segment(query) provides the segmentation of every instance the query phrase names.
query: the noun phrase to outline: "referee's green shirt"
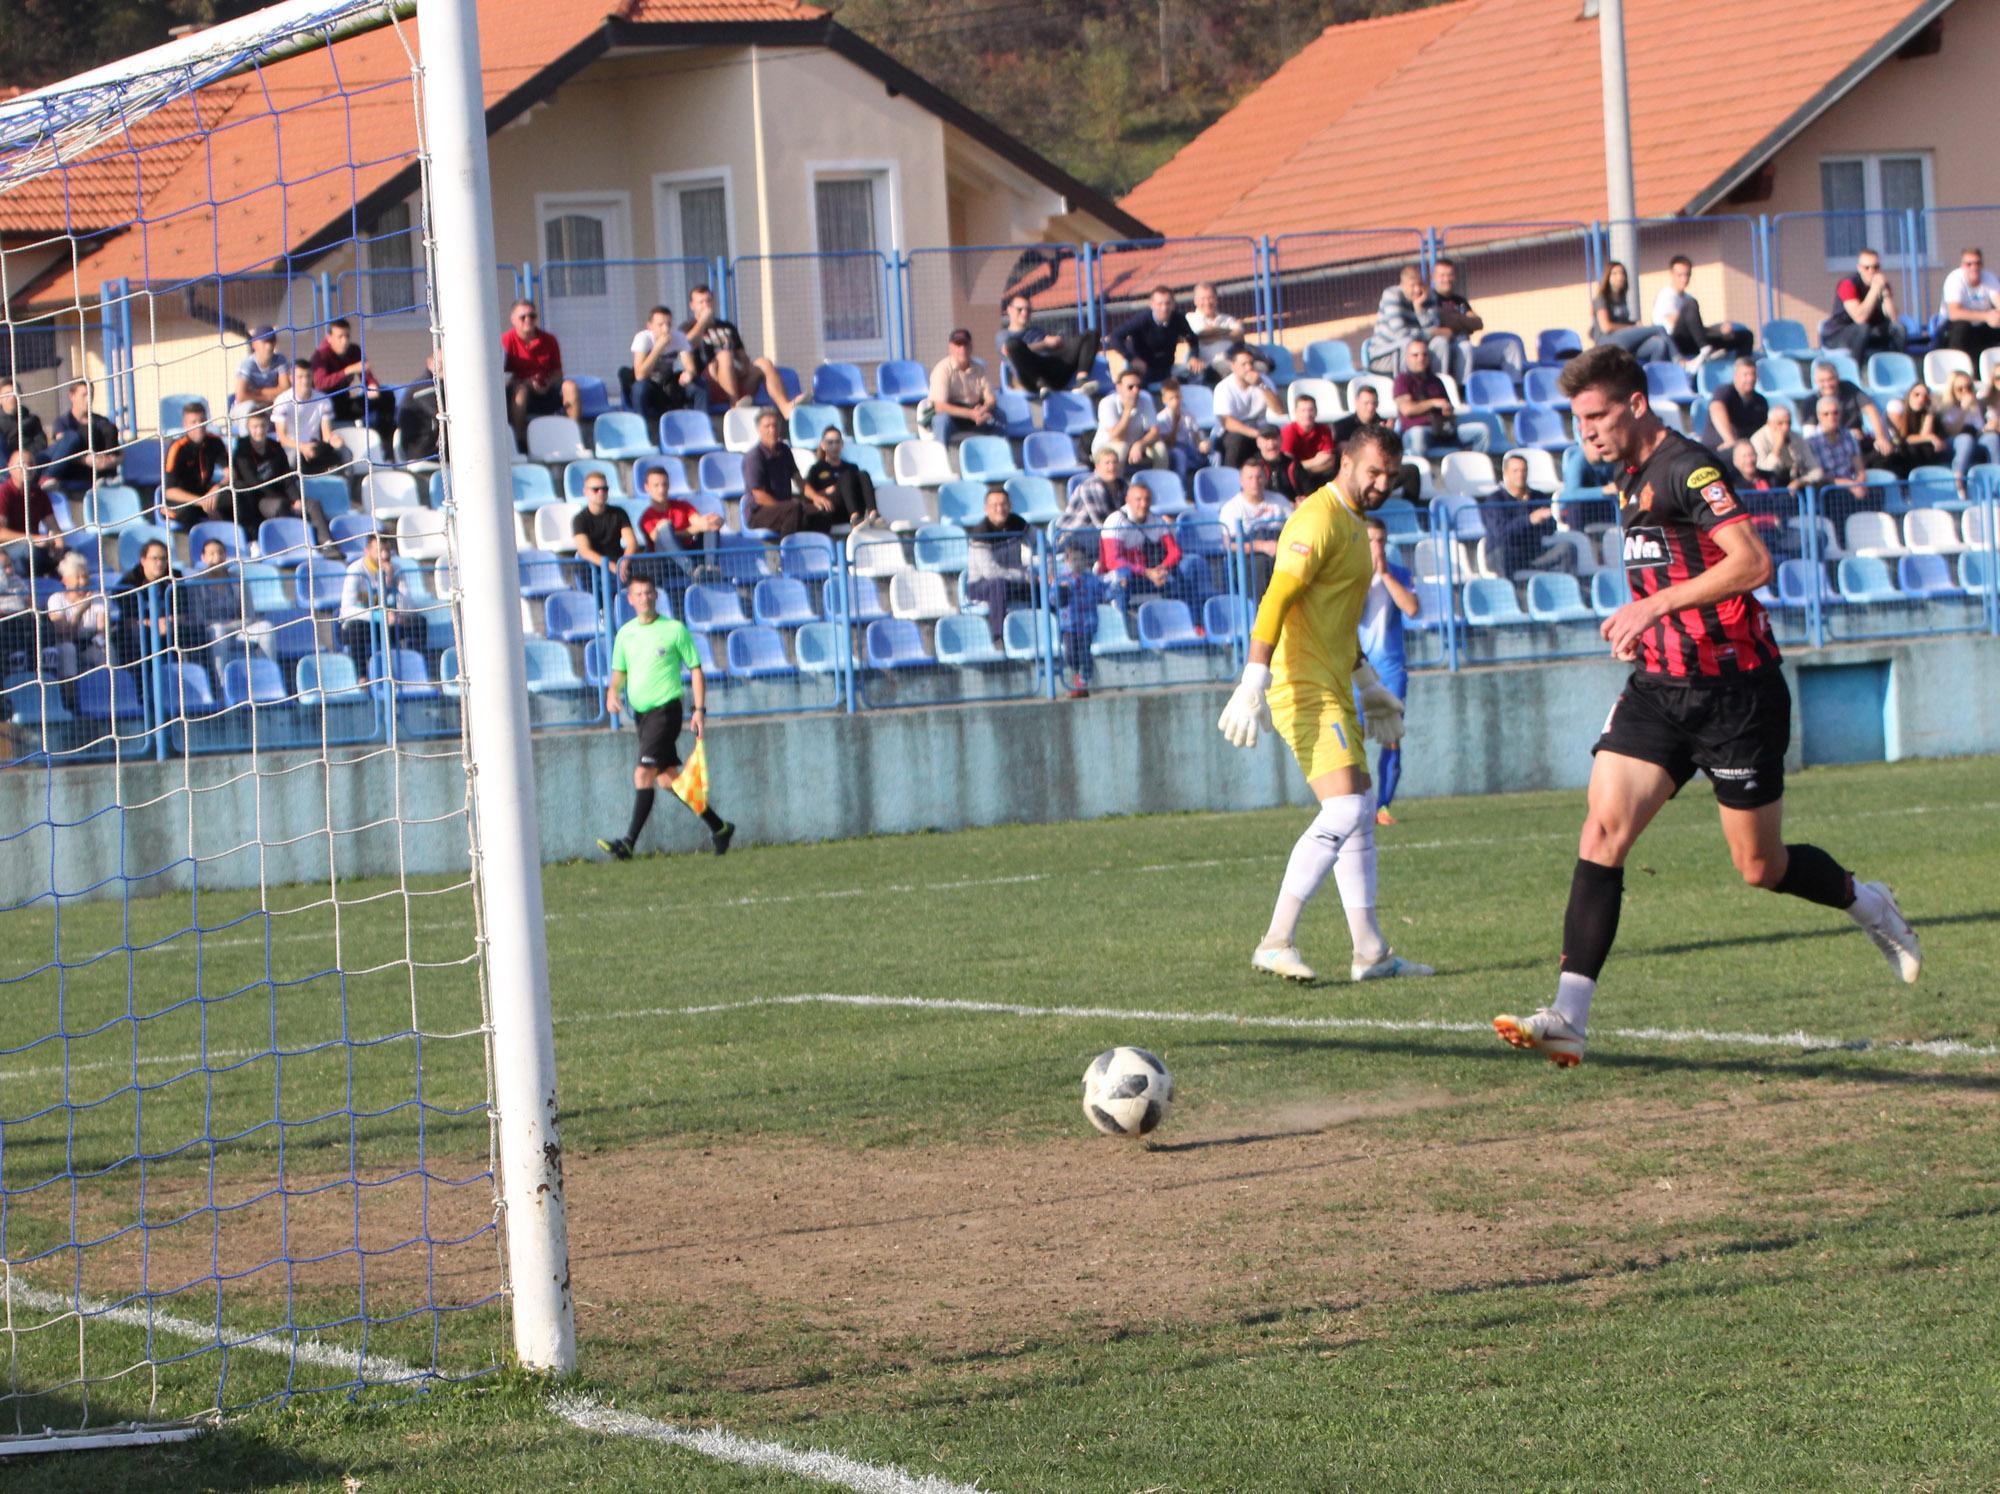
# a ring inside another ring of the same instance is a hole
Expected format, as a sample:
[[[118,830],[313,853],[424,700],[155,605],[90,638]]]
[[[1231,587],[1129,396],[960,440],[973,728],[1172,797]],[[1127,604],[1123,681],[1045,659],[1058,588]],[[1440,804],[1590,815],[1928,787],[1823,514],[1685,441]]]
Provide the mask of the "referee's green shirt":
[[[629,709],[636,713],[651,710],[681,698],[683,690],[682,670],[700,667],[692,635],[681,622],[660,614],[650,624],[631,619],[620,628],[615,638],[611,669],[626,676],[625,696]]]

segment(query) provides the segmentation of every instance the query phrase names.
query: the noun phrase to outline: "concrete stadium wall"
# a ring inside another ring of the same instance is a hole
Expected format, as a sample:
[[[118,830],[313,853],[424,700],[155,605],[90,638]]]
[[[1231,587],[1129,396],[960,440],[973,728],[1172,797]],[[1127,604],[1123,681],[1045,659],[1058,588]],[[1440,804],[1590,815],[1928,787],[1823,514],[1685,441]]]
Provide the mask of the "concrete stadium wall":
[[[1228,748],[1213,728],[1227,688],[1211,685],[1100,695],[1084,702],[1034,702],[729,721],[714,728],[710,761],[714,800],[753,845],[1154,812],[1243,810],[1309,802],[1294,765],[1275,741],[1248,755]],[[188,887],[196,856],[203,889],[325,881],[333,867],[344,877],[461,872],[468,866],[463,783],[453,742],[393,753],[376,747],[330,766],[307,754],[202,758],[176,763],[0,772],[0,823],[12,836],[0,861],[0,899],[12,907],[57,889],[71,896],[119,896],[119,869],[145,894]],[[1625,673],[1608,660],[1415,675],[1403,793],[1406,797],[1581,787],[1589,774],[1589,750]],[[2000,752],[2000,646],[1987,638],[1957,637],[1831,648],[1791,660],[1796,704],[1793,763],[1850,759],[1849,743],[1875,741],[1888,759]],[[588,731],[539,735],[535,745],[544,857],[551,861],[596,855],[595,837],[622,828],[629,808],[632,739],[628,733]],[[663,801],[648,832],[652,844],[692,851],[706,842],[692,816]],[[399,801],[422,823],[384,822]]]

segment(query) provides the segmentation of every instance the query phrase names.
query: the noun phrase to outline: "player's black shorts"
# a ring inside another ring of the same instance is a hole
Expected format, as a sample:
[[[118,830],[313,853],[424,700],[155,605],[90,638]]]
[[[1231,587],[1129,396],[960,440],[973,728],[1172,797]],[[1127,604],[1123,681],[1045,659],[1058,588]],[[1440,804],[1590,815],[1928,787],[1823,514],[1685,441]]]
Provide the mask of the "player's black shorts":
[[[639,761],[641,765],[658,769],[678,769],[683,763],[677,749],[677,741],[682,729],[683,701],[679,697],[655,708],[635,713],[640,747]]]
[[[1790,693],[1780,669],[1763,667],[1740,679],[1700,684],[1675,683],[1643,671],[1632,673],[1592,751],[1609,751],[1660,766],[1673,777],[1677,792],[1699,768],[1710,776],[1718,803],[1728,808],[1753,809],[1779,800],[1784,791],[1784,761],[1790,739]]]

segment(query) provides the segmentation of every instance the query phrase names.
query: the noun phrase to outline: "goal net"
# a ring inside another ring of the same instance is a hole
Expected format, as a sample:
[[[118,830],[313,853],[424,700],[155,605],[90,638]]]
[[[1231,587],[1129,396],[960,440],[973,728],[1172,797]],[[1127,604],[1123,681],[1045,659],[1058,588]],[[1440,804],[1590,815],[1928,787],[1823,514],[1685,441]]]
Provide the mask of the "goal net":
[[[434,296],[433,255],[461,273],[481,245],[436,243],[418,24],[405,3],[297,0],[0,106],[0,378],[0,526],[0,1313],[0,1451],[117,1437],[313,1393],[393,1395],[487,1370],[508,1354],[507,1085],[548,1055],[541,961],[538,884],[516,863],[494,901],[489,791],[526,798],[519,683],[512,558],[451,495],[491,484],[494,422],[442,411],[427,367],[451,321]],[[534,857],[532,804],[502,807],[506,855]],[[458,405],[498,396],[470,361]],[[554,1093],[547,1084],[522,1123],[547,1129]],[[467,443],[466,460],[439,465],[442,432]]]

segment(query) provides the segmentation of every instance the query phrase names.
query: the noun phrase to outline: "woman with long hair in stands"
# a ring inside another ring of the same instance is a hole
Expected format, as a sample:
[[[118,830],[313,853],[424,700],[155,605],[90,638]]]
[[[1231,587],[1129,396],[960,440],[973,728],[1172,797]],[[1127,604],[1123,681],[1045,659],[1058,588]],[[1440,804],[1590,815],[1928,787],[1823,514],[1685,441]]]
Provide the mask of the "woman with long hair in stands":
[[[1886,424],[1894,449],[1888,458],[1888,465],[1899,477],[1906,478],[1917,467],[1945,461],[1945,442],[1938,429],[1938,414],[1928,386],[1920,380],[1912,385],[1903,400],[1890,403]]]
[[[1642,362],[1667,361],[1673,356],[1672,344],[1658,327],[1638,324],[1633,312],[1633,295],[1628,273],[1623,263],[1615,260],[1609,262],[1593,297],[1591,339],[1593,343],[1612,342],[1624,348]]]
[[[1972,466],[1979,461],[2000,462],[2000,435],[1986,430],[1987,412],[1978,399],[1972,376],[1960,369],[1950,376],[1946,398],[1938,412],[1937,425],[1939,433],[1951,451],[1951,462],[1960,498],[1967,496],[1967,476]]]

